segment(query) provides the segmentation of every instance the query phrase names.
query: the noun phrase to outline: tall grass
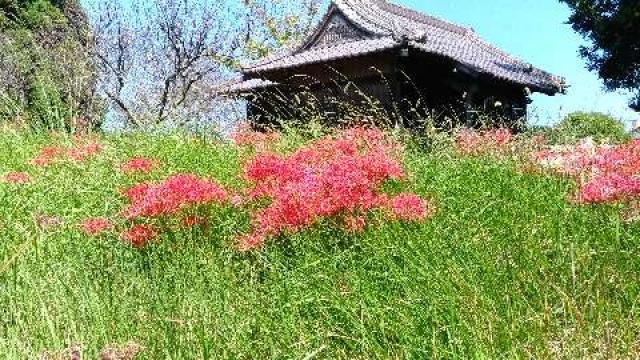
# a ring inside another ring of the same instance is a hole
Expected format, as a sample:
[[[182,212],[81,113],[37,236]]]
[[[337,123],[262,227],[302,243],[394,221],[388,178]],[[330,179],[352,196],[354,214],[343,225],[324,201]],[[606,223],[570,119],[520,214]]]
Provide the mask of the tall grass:
[[[230,245],[236,233],[246,230],[246,218],[224,213],[205,236],[185,233],[139,252],[116,238],[89,239],[75,225],[87,217],[115,214],[124,203],[117,190],[135,181],[113,169],[132,155],[156,157],[163,165],[153,179],[183,170],[213,177],[228,187],[237,186],[241,153],[223,142],[178,135],[126,135],[101,137],[106,151],[83,165],[62,164],[43,170],[33,170],[27,162],[46,144],[71,140],[4,130],[0,135],[0,173],[23,169],[32,173],[33,183],[26,186],[0,185],[0,357],[11,359],[34,358],[45,351],[58,351],[79,343],[86,358],[96,358],[104,345],[132,341],[144,346],[139,359],[277,359],[570,358],[636,358],[640,356],[640,226],[623,224],[615,206],[577,206],[565,201],[573,186],[569,181],[540,175],[522,174],[511,161],[486,158],[460,158],[450,151],[422,152],[423,146],[409,146],[405,161],[416,192],[433,200],[438,207],[435,218],[422,224],[384,223],[355,236],[327,226],[279,239],[258,252],[241,254]],[[303,138],[294,134],[283,139],[284,147],[295,147]],[[41,216],[60,218],[61,226],[42,226]]]

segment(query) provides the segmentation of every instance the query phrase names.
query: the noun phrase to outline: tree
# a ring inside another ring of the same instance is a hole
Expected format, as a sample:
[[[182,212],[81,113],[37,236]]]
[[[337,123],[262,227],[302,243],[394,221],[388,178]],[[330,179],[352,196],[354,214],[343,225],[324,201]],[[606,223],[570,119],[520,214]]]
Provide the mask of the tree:
[[[294,2],[266,0],[243,0],[244,9],[246,20],[246,26],[244,53],[250,59],[260,58],[268,55],[275,50],[298,42],[304,35],[308,34],[309,30],[314,24],[323,1],[319,0],[301,0]]]
[[[202,1],[162,0],[151,2],[139,0],[101,2],[97,7],[97,13],[94,20],[95,55],[100,71],[100,90],[107,98],[112,110],[129,125],[137,126],[146,123],[160,124],[170,119],[180,122],[191,120],[206,114],[209,106],[205,92],[206,84],[218,82],[224,71],[224,58],[231,56],[238,47],[234,29],[237,25],[232,22],[221,23],[215,20],[224,17],[233,18],[233,9],[220,1],[206,0]]]
[[[574,30],[582,35],[592,43],[588,46],[581,47],[581,55],[587,60],[589,69],[598,73],[605,83],[605,87],[610,90],[623,89],[631,91],[633,97],[630,106],[637,111],[640,111],[640,1],[636,0],[559,0],[569,5],[573,13],[569,20]]]
[[[99,90],[106,98],[113,113],[130,126],[168,123],[182,125],[210,118],[214,107],[214,92],[211,87],[233,76],[242,60],[264,56],[273,49],[296,37],[311,22],[310,18],[316,13],[318,0],[305,0],[298,3],[263,0],[244,0],[239,7],[236,1],[224,0],[159,0],[151,2],[142,0],[116,0],[99,2],[92,6],[95,47],[94,55],[100,70]]]

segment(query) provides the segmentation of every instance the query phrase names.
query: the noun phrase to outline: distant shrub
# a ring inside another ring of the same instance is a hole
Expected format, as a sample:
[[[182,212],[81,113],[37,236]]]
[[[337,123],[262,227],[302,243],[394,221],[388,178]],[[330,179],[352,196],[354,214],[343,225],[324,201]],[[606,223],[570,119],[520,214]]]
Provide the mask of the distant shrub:
[[[555,143],[574,143],[581,139],[592,137],[595,141],[599,142],[622,143],[631,140],[631,135],[626,131],[623,123],[609,115],[595,112],[575,112],[566,116],[553,130],[550,134],[550,140]]]

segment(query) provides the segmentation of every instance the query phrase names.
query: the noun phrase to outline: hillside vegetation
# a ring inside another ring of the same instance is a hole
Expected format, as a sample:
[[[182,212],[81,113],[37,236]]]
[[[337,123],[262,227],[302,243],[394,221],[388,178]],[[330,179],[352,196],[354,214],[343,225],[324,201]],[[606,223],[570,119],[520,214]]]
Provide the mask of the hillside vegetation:
[[[101,107],[99,99],[95,98],[97,75],[92,56],[91,32],[85,15],[77,0],[1,0],[0,5],[0,121],[26,124],[36,127],[51,127],[86,128],[101,124]]]
[[[632,358],[640,356],[638,303],[640,292],[640,226],[622,214],[623,204],[588,205],[571,199],[577,190],[573,179],[539,171],[514,156],[484,150],[475,134],[461,133],[456,143],[475,147],[470,151],[456,151],[452,140],[427,154],[407,139],[400,160],[407,177],[400,181],[386,181],[379,191],[415,193],[428,204],[429,212],[415,221],[392,220],[373,208],[365,224],[344,228],[327,216],[310,225],[269,235],[265,242],[250,250],[237,244],[251,229],[252,209],[236,203],[200,208],[209,220],[183,228],[166,221],[164,230],[149,242],[135,243],[123,227],[148,224],[144,219],[123,216],[129,200],[121,191],[146,180],[158,185],[173,174],[188,173],[213,181],[231,194],[248,185],[241,168],[255,156],[256,143],[275,142],[273,152],[290,154],[310,139],[296,132],[271,139],[249,138],[253,150],[226,142],[183,135],[152,136],[137,134],[75,138],[58,134],[27,134],[6,128],[0,134],[0,172],[5,175],[0,187],[0,222],[3,229],[0,244],[0,354],[9,359],[64,356],[75,352],[87,358],[126,358],[137,353],[136,359],[227,359],[516,358]],[[154,234],[136,232],[148,241]],[[259,201],[252,206],[269,206]]]

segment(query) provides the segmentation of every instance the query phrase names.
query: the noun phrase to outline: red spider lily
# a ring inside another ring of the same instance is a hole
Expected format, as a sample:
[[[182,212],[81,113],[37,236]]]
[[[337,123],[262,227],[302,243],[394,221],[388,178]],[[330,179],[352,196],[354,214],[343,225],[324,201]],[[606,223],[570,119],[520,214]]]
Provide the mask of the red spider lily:
[[[97,236],[102,234],[113,229],[114,227],[113,223],[108,219],[99,217],[97,218],[91,218],[84,221],[81,225],[81,227],[85,234],[89,236]]]
[[[546,169],[554,171],[558,173],[574,176],[581,174],[590,167],[597,153],[604,148],[597,147],[592,141],[586,141],[580,143],[575,146],[566,146],[554,147],[550,150],[545,150],[533,153],[532,156],[533,161]]]
[[[120,168],[122,172],[130,174],[135,173],[140,173],[147,174],[155,169],[159,166],[159,162],[157,160],[140,157],[136,157],[129,159],[126,163],[122,164]]]
[[[102,147],[99,143],[95,142],[91,142],[84,144],[79,144],[72,148],[68,150],[67,155],[69,158],[77,162],[82,162],[94,156],[102,151]]]
[[[423,220],[429,217],[431,212],[427,203],[417,195],[408,193],[403,193],[394,197],[389,201],[388,208],[394,218],[396,219],[408,221],[418,221]]]
[[[92,142],[84,144],[77,144],[73,147],[68,149],[56,146],[50,146],[43,148],[40,152],[31,162],[34,166],[45,167],[59,161],[70,160],[78,162],[82,162],[94,156],[102,151],[102,148],[100,144],[96,142]]]
[[[636,197],[640,196],[640,177],[632,176],[628,176],[614,173],[606,175],[597,176],[582,185],[574,201],[582,203],[601,203],[621,201],[627,200]]]
[[[256,156],[245,165],[244,170],[245,179],[253,184],[250,195],[254,199],[265,198],[269,200],[269,206],[256,210],[253,214],[253,233],[240,239],[240,247],[246,250],[261,246],[268,236],[276,236],[285,232],[296,232],[313,225],[321,218],[334,218],[346,214],[363,214],[370,210],[383,208],[388,202],[388,196],[380,192],[380,188],[387,180],[401,180],[406,176],[399,160],[402,149],[394,142],[377,129],[354,128],[328,138],[317,140],[287,156],[265,153]],[[352,229],[363,228],[364,217],[356,219],[348,218],[346,225]],[[423,219],[423,209],[419,208],[421,212],[415,219]]]
[[[546,151],[533,154],[534,161],[542,167],[555,172],[575,177],[579,185],[578,191],[573,200],[582,203],[599,203],[623,201],[627,201],[640,196],[640,140],[636,140],[626,144],[617,146],[597,146],[591,141],[585,141],[574,146],[568,146],[556,148]]]
[[[141,183],[123,191],[122,194],[129,199],[130,203],[135,203],[142,202],[152,186],[151,184],[145,183]]]
[[[131,204],[125,209],[124,214],[127,219],[139,218],[153,218],[175,214],[180,211],[191,206],[204,205],[215,203],[220,204],[224,203],[228,197],[226,192],[219,184],[207,179],[203,179],[191,174],[179,174],[170,177],[161,183],[155,184],[151,184],[145,183],[137,185],[125,191],[124,194],[128,199]]]
[[[31,182],[32,181],[31,177],[28,173],[22,172],[10,172],[3,177],[3,181],[7,183],[16,184],[26,184]]]
[[[231,135],[231,138],[237,146],[246,147],[251,147],[258,151],[265,151],[269,146],[278,141],[280,137],[278,133],[269,131],[270,132],[259,132],[252,129],[250,125],[246,123],[241,123]]]
[[[456,150],[463,155],[478,155],[488,153],[503,153],[508,150],[513,138],[511,130],[504,128],[497,129],[481,132],[468,129],[462,130],[456,134],[455,143]]]
[[[49,146],[42,149],[39,153],[31,162],[34,166],[42,167],[46,167],[59,160],[65,155],[65,151],[63,148],[56,146]]]
[[[156,238],[158,234],[157,230],[152,226],[144,224],[136,224],[129,229],[122,233],[122,238],[136,248],[141,249],[148,243]]]

